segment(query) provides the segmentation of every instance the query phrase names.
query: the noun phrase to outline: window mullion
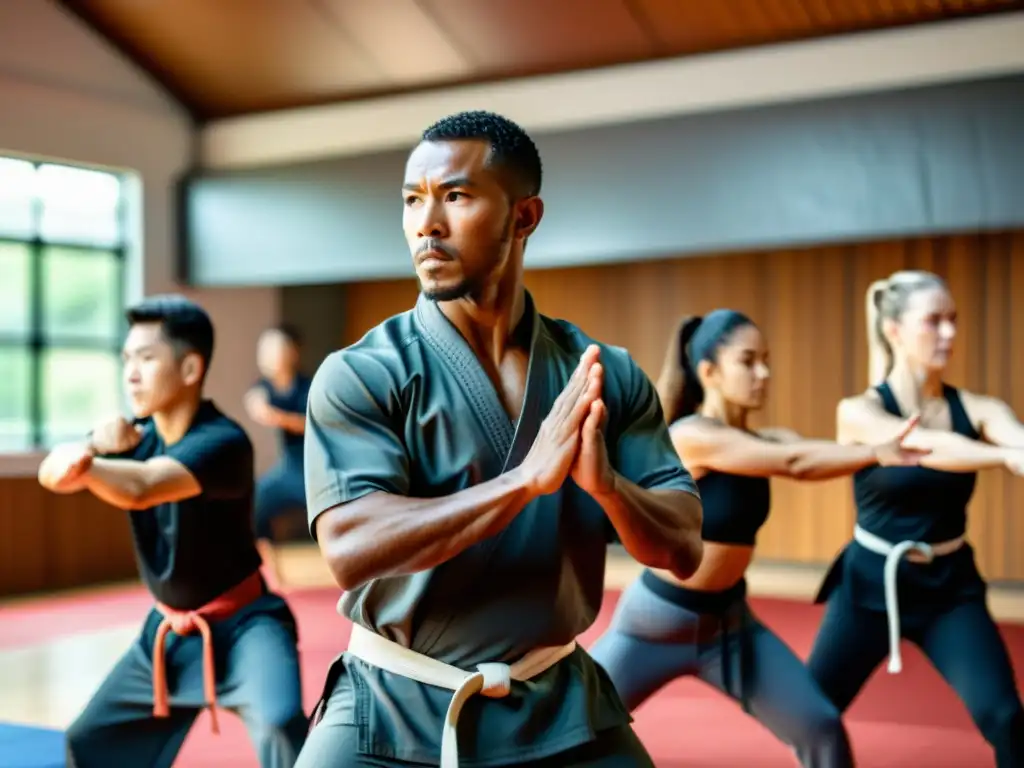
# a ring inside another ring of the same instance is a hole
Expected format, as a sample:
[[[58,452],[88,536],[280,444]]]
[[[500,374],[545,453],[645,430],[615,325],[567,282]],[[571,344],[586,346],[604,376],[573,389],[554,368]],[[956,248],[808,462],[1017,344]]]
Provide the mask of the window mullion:
[[[31,321],[29,339],[30,388],[29,393],[31,434],[32,446],[38,449],[44,446],[43,385],[43,363],[42,359],[45,342],[44,333],[45,301],[43,281],[43,245],[41,235],[42,231],[43,205],[42,201],[37,195],[32,202],[32,214],[33,238],[30,244],[30,281]]]

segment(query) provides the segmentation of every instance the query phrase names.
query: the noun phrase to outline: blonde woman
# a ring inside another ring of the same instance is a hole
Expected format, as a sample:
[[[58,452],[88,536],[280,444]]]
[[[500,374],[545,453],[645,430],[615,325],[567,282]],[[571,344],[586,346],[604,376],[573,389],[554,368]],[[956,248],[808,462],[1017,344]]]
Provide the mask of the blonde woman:
[[[918,645],[963,701],[994,753],[998,768],[1024,767],[1024,714],[1008,653],[985,602],[986,586],[975,565],[973,550],[965,540],[966,512],[980,468],[1005,467],[1020,475],[1024,469],[1024,427],[1004,401],[956,389],[943,381],[956,335],[956,307],[944,280],[926,271],[898,272],[869,290],[868,311],[872,388],[838,405],[838,441],[852,445],[874,443],[901,432],[907,414],[919,414],[919,425],[907,438],[907,445],[927,450],[918,467],[867,466],[853,475],[857,517],[854,540],[835,562],[817,600],[828,604],[808,665],[819,685],[840,710],[844,712],[888,653],[890,673],[900,672],[899,642],[902,637]]]

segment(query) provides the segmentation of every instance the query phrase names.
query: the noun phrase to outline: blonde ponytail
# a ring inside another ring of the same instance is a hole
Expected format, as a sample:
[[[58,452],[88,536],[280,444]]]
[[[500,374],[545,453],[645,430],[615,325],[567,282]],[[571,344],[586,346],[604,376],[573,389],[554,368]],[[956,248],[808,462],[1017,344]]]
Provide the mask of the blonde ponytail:
[[[871,284],[866,295],[866,310],[868,353],[868,386],[873,387],[881,383],[890,373],[893,363],[892,350],[883,333],[881,307],[884,296],[889,286],[889,280],[879,280]]]

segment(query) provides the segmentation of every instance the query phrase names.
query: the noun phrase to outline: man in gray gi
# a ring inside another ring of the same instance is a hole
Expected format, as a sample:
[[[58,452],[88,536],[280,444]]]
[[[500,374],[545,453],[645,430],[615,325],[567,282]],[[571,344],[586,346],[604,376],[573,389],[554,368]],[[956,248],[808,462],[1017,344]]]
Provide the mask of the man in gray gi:
[[[357,343],[326,358],[313,379],[307,414],[305,475],[311,531],[344,594],[338,610],[355,624],[348,651],[333,664],[298,766],[304,768],[419,765],[651,767],[611,682],[573,639],[592,624],[602,603],[607,542],[615,536],[638,562],[688,577],[701,559],[701,507],[695,486],[671,444],[654,387],[624,349],[595,343],[572,324],[539,315],[523,283],[523,248],[542,219],[541,162],[534,143],[520,127],[496,114],[473,112],[449,116],[426,130],[408,159],[402,191],[404,228],[422,291],[414,309],[386,320]]]

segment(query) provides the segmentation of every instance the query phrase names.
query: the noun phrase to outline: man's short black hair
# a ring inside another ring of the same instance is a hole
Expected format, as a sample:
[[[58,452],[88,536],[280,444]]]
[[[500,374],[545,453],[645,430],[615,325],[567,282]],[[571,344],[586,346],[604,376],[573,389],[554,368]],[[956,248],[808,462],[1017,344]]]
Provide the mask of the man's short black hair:
[[[300,330],[294,324],[283,322],[269,327],[268,331],[276,332],[280,334],[291,344],[296,347],[301,347],[303,342],[303,336]]]
[[[491,150],[489,161],[491,165],[508,172],[515,187],[509,191],[515,197],[527,197],[539,194],[542,180],[542,163],[537,149],[532,139],[520,126],[505,117],[486,111],[468,111],[447,116],[426,129],[420,139],[426,142],[437,142],[459,140],[481,140],[489,143]]]
[[[214,328],[209,316],[202,307],[179,294],[165,294],[148,297],[127,310],[126,317],[130,327],[142,323],[159,323],[164,336],[174,349],[179,357],[192,353],[199,355],[204,363],[204,371],[208,370],[214,349]]]

